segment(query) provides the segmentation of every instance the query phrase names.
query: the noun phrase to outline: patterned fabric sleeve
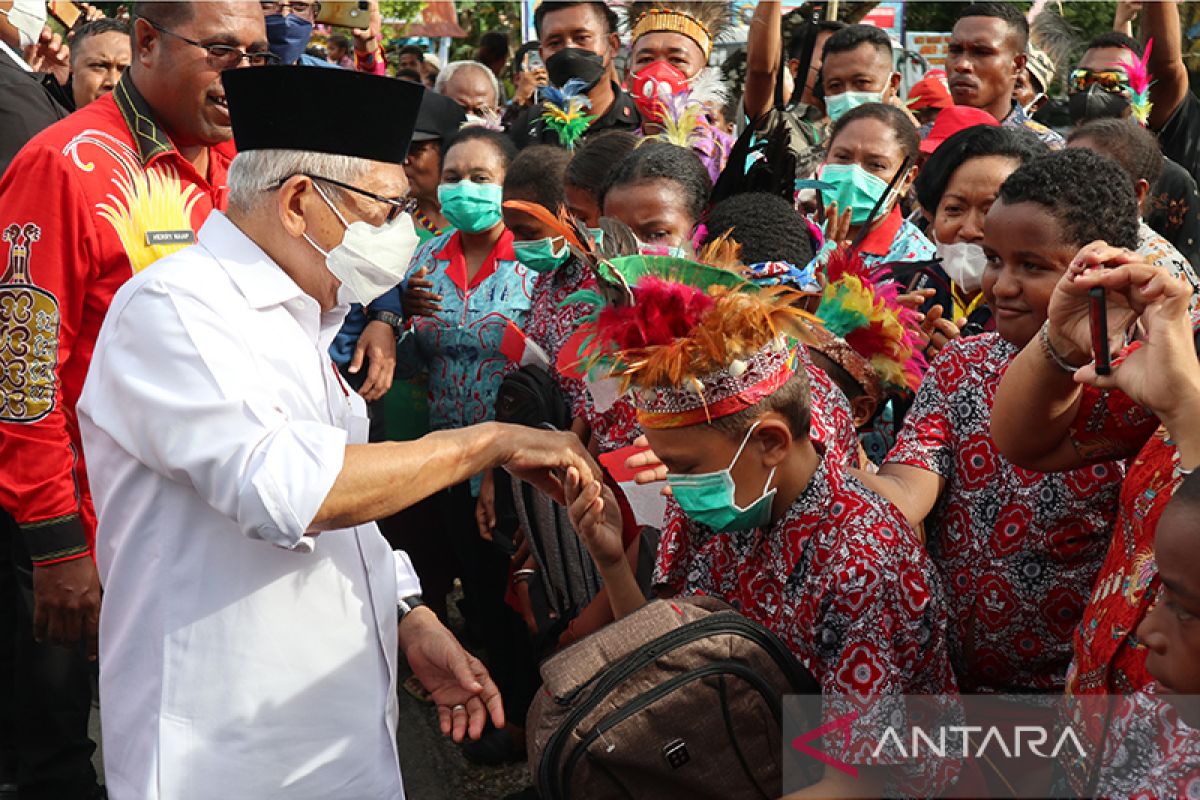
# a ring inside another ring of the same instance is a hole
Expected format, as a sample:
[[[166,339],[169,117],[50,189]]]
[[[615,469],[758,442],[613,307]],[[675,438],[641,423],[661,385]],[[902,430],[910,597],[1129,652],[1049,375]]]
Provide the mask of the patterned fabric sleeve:
[[[658,545],[652,582],[655,587],[664,589],[671,595],[681,594],[685,586],[689,562],[693,555],[686,516],[673,498],[668,498],[666,508],[664,525]]]
[[[1160,425],[1157,417],[1119,390],[1101,390],[1085,386],[1078,412],[1070,430],[1071,440],[1080,456],[1088,462],[1093,463],[1132,457],[1138,454]],[[1125,356],[1139,348],[1141,344],[1136,342],[1125,351]]]
[[[0,465],[0,506],[9,511],[23,530],[34,565],[46,565],[87,555],[91,551],[83,522],[76,477],[77,457],[71,439],[75,401],[62,380],[72,358],[89,359],[93,342],[79,339],[86,304],[110,288],[99,284],[112,282],[108,276],[98,276],[97,239],[87,200],[66,159],[47,146],[35,144],[22,149],[0,183],[0,253],[7,256],[0,264]]]
[[[922,381],[914,401],[897,436],[896,443],[884,462],[916,467],[949,479],[954,473],[955,452],[958,444],[953,422],[950,394],[967,373],[962,350],[952,343],[934,362]]]

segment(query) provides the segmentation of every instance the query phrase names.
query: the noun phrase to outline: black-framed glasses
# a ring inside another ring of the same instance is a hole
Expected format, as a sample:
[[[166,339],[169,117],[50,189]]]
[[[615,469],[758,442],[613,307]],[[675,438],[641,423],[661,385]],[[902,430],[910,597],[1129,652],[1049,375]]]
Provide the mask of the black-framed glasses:
[[[251,52],[244,51],[231,45],[216,43],[206,44],[181,35],[164,27],[155,21],[143,18],[149,24],[158,31],[169,35],[196,47],[204,49],[207,53],[207,61],[210,67],[217,70],[223,70],[238,67],[243,60],[248,60],[252,66],[260,66],[277,65],[282,61],[278,56],[268,50]]]
[[[388,198],[337,180],[309,173],[299,173],[310,179],[327,183],[385,204],[389,206],[386,222],[390,223],[402,214],[406,213],[411,214],[417,209],[418,202],[415,198],[408,196],[396,198]],[[276,188],[288,179],[284,178],[279,183]]]
[[[313,19],[320,10],[320,2],[276,2],[269,0],[261,0],[260,5],[265,15],[280,14],[285,7],[291,13],[306,19]]]

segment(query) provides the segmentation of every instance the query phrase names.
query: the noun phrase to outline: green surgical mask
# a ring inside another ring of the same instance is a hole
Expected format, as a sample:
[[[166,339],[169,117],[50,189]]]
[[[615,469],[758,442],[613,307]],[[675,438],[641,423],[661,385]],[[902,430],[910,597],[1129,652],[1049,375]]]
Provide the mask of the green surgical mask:
[[[529,269],[539,273],[550,273],[566,262],[570,253],[569,247],[561,237],[548,237],[543,239],[528,241],[513,241],[513,248],[516,259]],[[560,241],[560,245],[556,250],[555,241]]]
[[[591,236],[594,243],[597,247],[603,246],[604,238],[604,229],[597,227],[595,228],[588,228],[588,231]]]
[[[846,113],[854,108],[871,103],[880,103],[882,99],[882,92],[867,92],[847,91],[840,94],[826,97],[825,102],[826,109],[831,122],[835,122]]]
[[[851,224],[861,225],[869,221],[871,212],[877,202],[888,192],[888,182],[868,172],[858,164],[823,164],[817,175],[819,180],[831,185],[833,189],[824,192],[822,198],[824,203],[836,202],[839,215],[848,207],[851,211]],[[880,205],[879,216],[886,214],[891,203],[886,200]]]
[[[501,221],[502,186],[494,183],[478,183],[464,180],[456,183],[444,183],[438,186],[438,197],[442,213],[453,227],[468,233],[478,233],[491,228]]]
[[[736,504],[736,485],[731,471],[745,448],[753,432],[760,423],[756,422],[748,431],[728,468],[716,472],[690,475],[678,474],[667,474],[667,481],[671,488],[674,498],[686,515],[693,521],[720,532],[749,530],[765,526],[769,522],[772,504],[778,488],[768,490],[775,473],[773,468],[769,474],[761,496],[743,509]]]

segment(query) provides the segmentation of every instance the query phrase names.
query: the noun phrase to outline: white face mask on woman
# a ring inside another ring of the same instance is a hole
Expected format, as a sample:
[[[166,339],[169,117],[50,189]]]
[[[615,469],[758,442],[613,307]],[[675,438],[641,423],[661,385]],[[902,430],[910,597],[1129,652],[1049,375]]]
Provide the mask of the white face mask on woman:
[[[338,294],[338,304],[358,303],[365,306],[396,286],[404,279],[419,241],[410,214],[402,213],[391,222],[380,226],[373,226],[363,221],[348,222],[320,187],[313,184],[319,194],[346,228],[342,242],[329,251],[324,250],[305,233],[304,238],[325,257],[327,269],[342,282]]]
[[[988,260],[981,246],[973,243],[960,242],[951,244],[936,244],[937,254],[941,260],[943,269],[954,284],[965,293],[972,294],[980,290],[982,286],[982,276]]]

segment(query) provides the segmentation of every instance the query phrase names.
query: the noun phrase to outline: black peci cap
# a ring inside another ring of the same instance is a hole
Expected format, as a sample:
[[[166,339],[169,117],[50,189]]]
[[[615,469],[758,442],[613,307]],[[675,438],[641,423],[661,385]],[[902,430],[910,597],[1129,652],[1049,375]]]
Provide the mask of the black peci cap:
[[[412,141],[446,140],[456,132],[467,121],[465,111],[457,102],[443,95],[433,92],[426,92],[421,102]]]
[[[401,164],[406,157],[425,89],[418,84],[344,69],[284,65],[227,70],[222,75],[237,151],[284,149],[350,156],[376,161]],[[348,125],[346,116],[330,112],[328,102],[365,112],[363,124]]]

